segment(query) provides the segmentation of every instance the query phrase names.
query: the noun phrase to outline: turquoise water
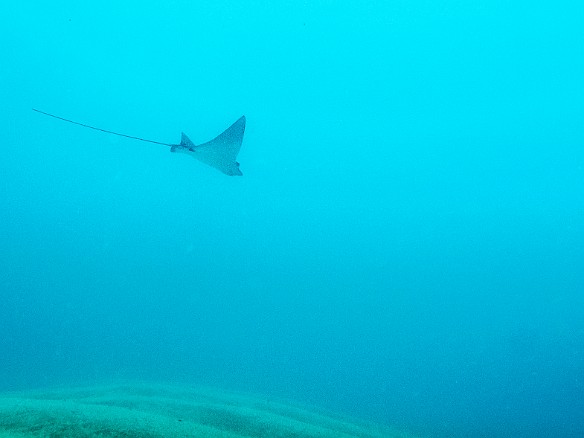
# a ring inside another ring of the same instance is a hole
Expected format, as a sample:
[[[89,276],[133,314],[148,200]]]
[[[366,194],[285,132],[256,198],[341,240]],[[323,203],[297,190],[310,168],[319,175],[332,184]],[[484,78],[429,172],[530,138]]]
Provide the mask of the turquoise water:
[[[435,437],[579,437],[584,435],[584,55],[583,2],[430,1],[200,2],[192,1],[144,2],[6,2],[0,6],[0,148],[0,391],[124,379],[185,382],[284,397]],[[183,130],[196,145],[211,139],[244,114],[248,124],[239,158],[244,177],[229,177],[165,146],[134,141],[68,124],[31,111],[33,107],[101,128],[166,143],[178,143]]]

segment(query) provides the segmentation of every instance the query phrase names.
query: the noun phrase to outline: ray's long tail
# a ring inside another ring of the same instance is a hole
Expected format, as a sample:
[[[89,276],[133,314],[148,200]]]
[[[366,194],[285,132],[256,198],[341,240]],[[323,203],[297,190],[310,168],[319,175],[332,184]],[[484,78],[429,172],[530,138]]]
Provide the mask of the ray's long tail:
[[[146,142],[168,146],[176,146],[175,144],[171,144],[167,143],[150,140],[134,136],[132,136],[100,128],[94,127],[89,125],[74,121],[58,116],[33,108],[32,110],[38,113],[58,119],[67,122],[87,128],[115,135],[132,139],[140,141]]]

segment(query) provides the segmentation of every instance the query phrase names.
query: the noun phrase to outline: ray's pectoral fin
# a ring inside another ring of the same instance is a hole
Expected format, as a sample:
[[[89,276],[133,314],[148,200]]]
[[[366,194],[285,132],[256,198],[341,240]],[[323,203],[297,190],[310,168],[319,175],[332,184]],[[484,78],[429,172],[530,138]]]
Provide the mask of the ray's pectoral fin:
[[[236,159],[242,144],[246,121],[244,115],[222,133],[214,139],[210,141],[197,146],[182,132],[180,144],[171,146],[171,152],[182,152],[188,154],[194,158],[230,176],[239,176],[243,175],[239,168],[239,164]]]

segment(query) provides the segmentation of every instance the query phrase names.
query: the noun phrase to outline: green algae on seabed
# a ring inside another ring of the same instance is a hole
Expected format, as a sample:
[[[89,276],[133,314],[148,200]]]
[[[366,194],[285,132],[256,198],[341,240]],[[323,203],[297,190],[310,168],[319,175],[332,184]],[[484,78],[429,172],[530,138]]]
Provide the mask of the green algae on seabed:
[[[144,438],[167,437],[206,437],[239,438],[243,437],[296,438],[347,438],[351,437],[374,438],[410,438],[410,435],[373,424],[354,422],[306,408],[254,396],[223,392],[217,390],[159,385],[132,384],[14,393],[0,395],[0,438],[9,437],[129,437]]]

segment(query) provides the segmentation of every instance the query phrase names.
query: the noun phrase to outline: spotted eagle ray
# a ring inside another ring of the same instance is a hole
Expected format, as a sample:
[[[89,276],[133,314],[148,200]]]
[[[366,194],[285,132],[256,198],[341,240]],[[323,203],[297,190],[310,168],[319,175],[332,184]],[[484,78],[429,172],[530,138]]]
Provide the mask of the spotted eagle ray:
[[[245,128],[246,120],[245,116],[241,117],[227,129],[212,140],[196,146],[185,134],[181,132],[181,140],[180,144],[172,144],[155,141],[110,131],[74,121],[42,111],[33,108],[33,111],[64,121],[84,127],[132,139],[171,147],[169,152],[177,152],[184,153],[218,170],[227,175],[234,176],[242,176],[243,174],[239,168],[240,164],[236,159],[241,147]]]

